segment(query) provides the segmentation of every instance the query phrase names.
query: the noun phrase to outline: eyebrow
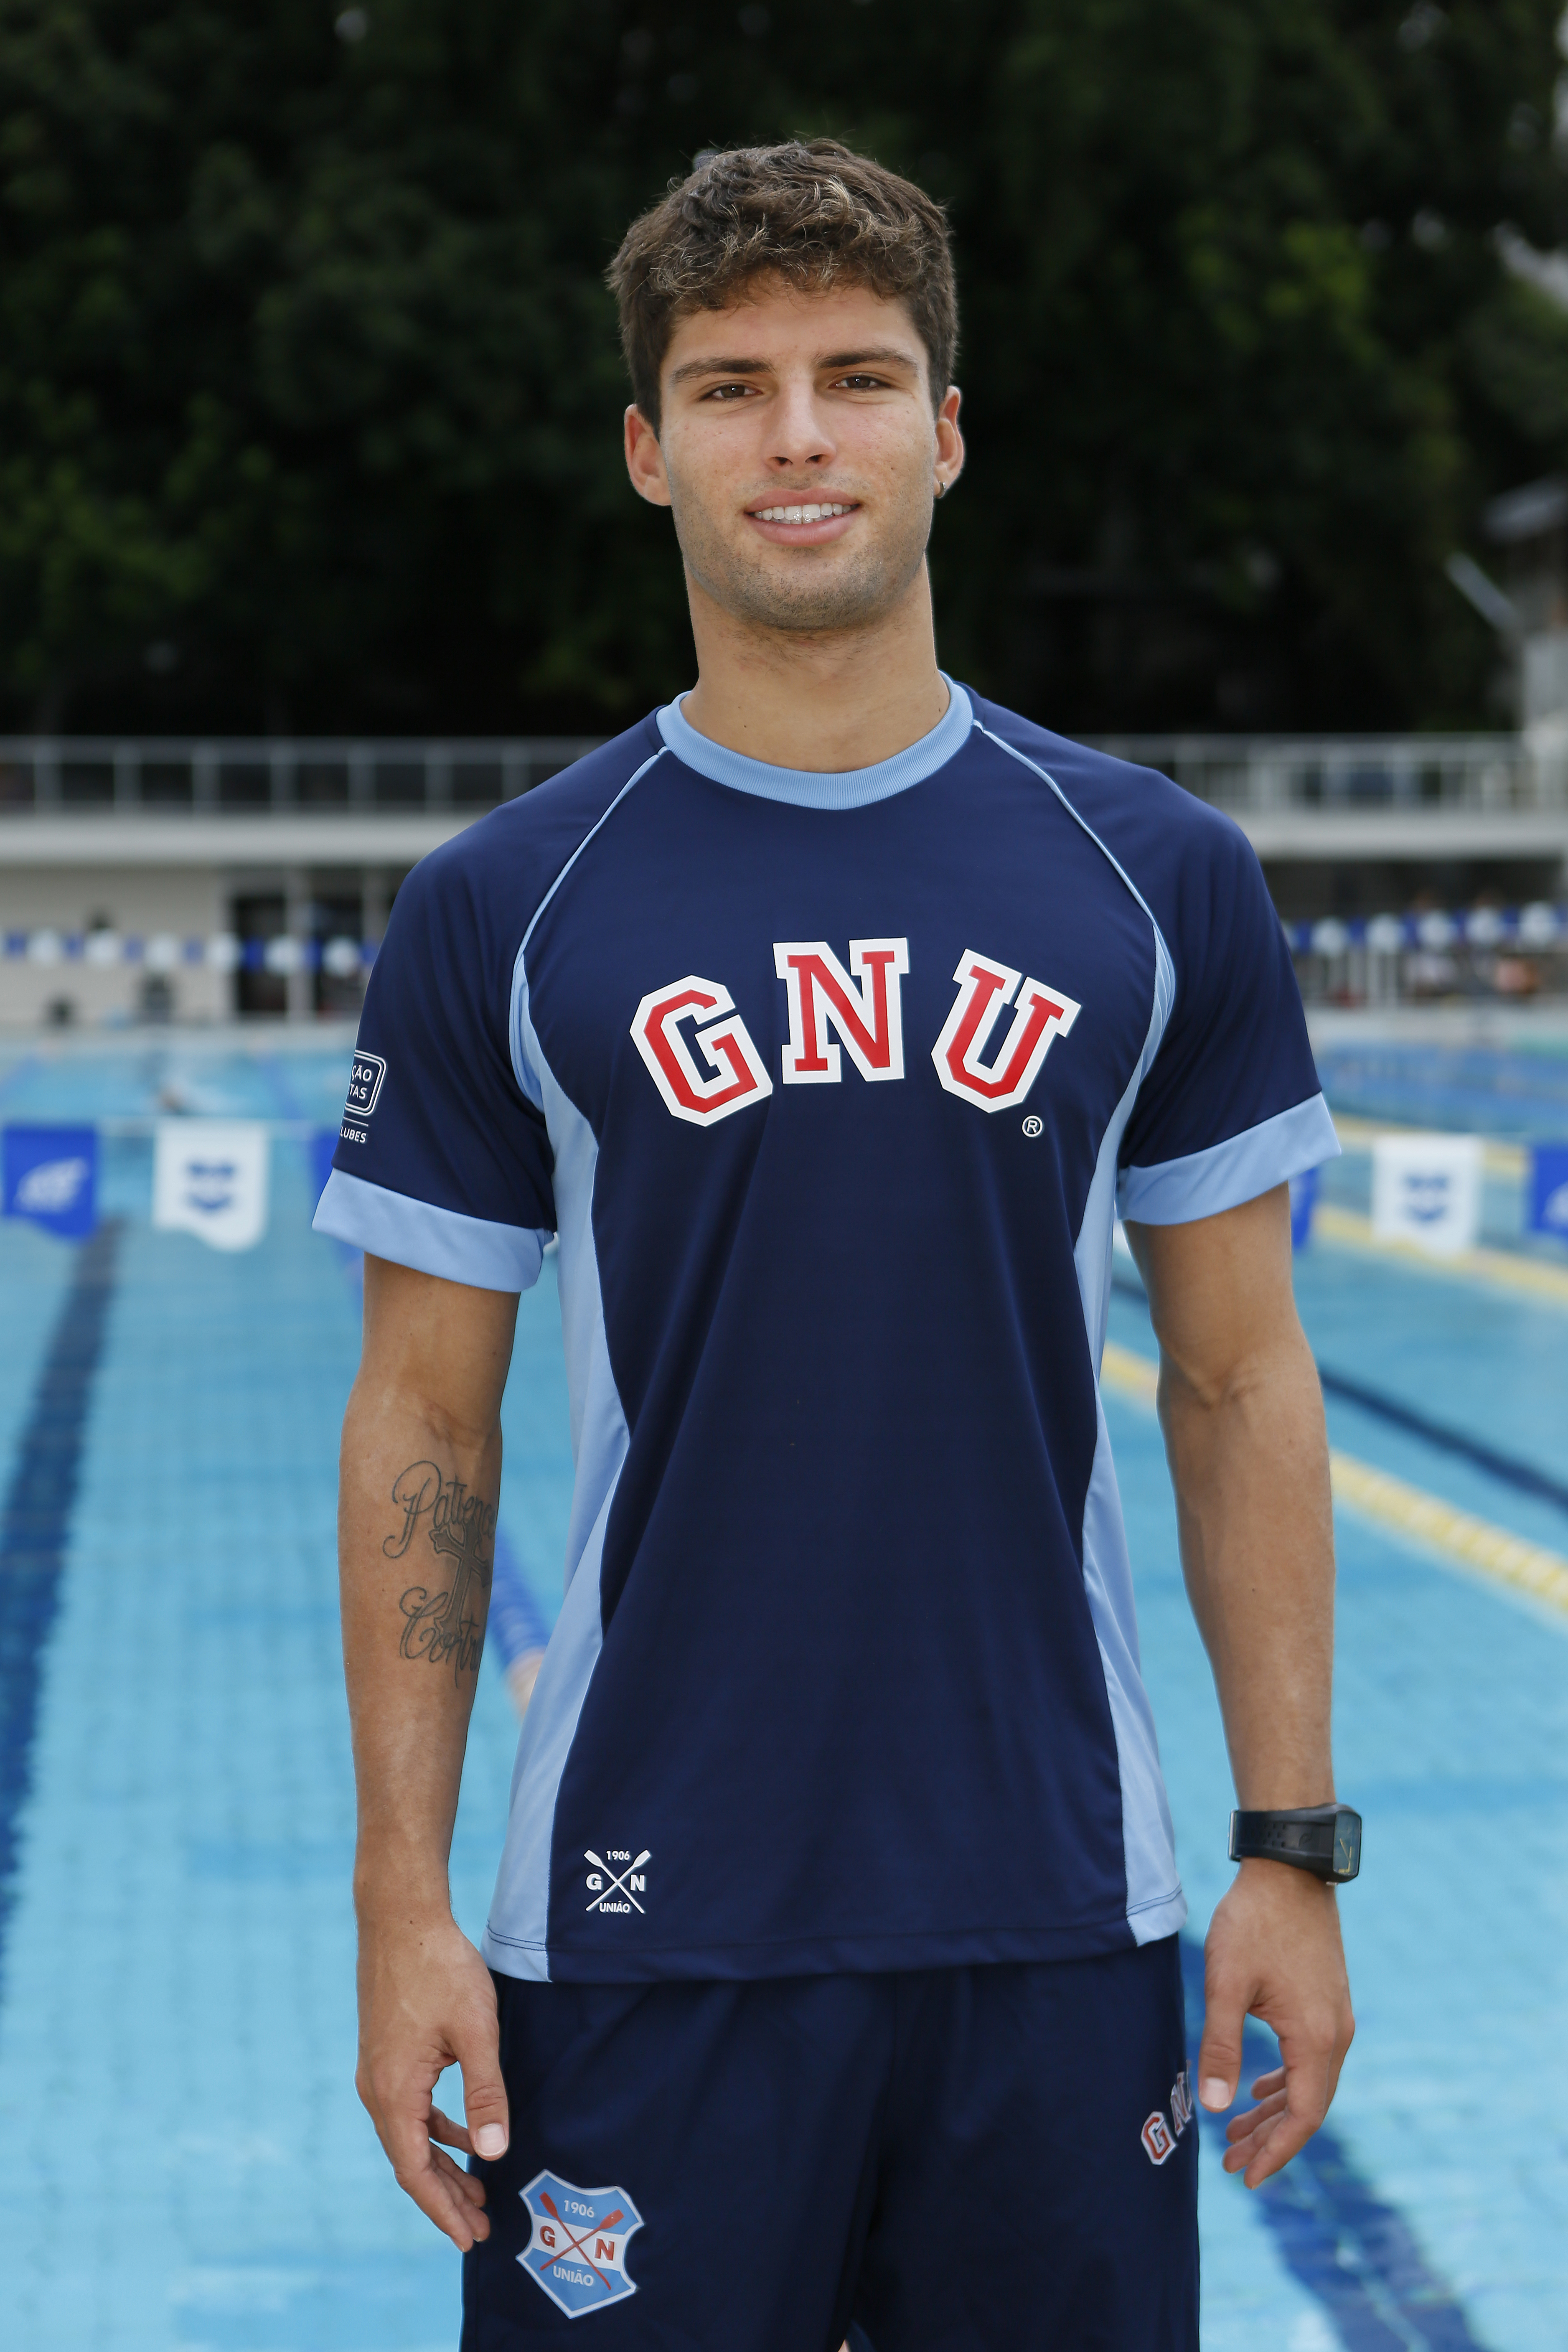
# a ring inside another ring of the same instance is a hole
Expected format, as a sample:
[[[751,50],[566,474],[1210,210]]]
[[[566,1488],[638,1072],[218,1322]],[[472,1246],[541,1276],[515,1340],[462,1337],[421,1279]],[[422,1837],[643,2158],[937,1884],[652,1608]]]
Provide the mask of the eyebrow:
[[[920,361],[915,353],[892,346],[863,349],[827,356],[819,364],[836,371],[845,371],[862,365],[900,365],[919,368]]]
[[[693,360],[674,369],[668,381],[672,386],[704,376],[754,376],[771,372],[771,363],[762,358],[716,357]],[[892,365],[918,369],[919,362],[913,353],[897,347],[879,347],[823,356],[814,365],[838,373],[867,365]]]

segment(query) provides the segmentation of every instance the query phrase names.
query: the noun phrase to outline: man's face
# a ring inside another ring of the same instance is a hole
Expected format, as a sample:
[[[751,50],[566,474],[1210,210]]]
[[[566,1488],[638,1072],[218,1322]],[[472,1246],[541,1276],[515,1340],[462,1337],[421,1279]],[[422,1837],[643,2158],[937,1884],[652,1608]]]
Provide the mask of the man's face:
[[[687,570],[695,586],[733,617],[767,628],[803,633],[833,632],[872,625],[897,606],[922,566],[936,482],[954,479],[963,458],[954,390],[933,415],[925,349],[904,305],[857,287],[805,294],[764,278],[725,310],[699,312],[679,321],[661,371],[662,426],[657,440],[637,410],[627,412],[627,458],[635,486],[655,503],[669,503]]]

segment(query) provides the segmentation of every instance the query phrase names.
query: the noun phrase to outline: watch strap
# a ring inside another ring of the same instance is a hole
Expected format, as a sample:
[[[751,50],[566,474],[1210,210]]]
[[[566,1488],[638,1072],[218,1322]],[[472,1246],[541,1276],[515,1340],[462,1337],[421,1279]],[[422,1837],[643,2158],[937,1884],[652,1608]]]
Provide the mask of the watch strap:
[[[1363,1821],[1358,1811],[1340,1804],[1327,1805],[1280,1811],[1232,1812],[1230,1819],[1229,1857],[1233,1861],[1262,1857],[1303,1869],[1331,1884],[1348,1883],[1359,1874]]]

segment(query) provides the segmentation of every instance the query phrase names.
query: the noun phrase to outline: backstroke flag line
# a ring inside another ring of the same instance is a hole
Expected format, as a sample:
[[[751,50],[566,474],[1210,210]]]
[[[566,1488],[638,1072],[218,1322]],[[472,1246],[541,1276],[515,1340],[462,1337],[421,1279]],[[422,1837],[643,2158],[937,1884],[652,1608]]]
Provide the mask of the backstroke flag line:
[[[252,1247],[262,1239],[268,1222],[268,1132],[262,1121],[170,1118],[156,1123],[154,1143],[153,1223],[155,1227],[193,1232],[214,1248],[236,1252]]]

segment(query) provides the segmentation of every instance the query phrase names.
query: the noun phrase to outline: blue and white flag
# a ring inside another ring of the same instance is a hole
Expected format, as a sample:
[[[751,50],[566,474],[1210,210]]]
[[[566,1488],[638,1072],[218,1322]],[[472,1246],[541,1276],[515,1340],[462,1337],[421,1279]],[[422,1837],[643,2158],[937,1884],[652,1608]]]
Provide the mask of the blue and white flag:
[[[268,1222],[268,1130],[261,1121],[166,1118],[155,1127],[153,1217],[153,1226],[194,1232],[211,1246],[230,1252],[248,1249],[262,1239]]]
[[[1317,1200],[1320,1171],[1313,1167],[1289,1179],[1292,1250],[1298,1252],[1309,1245]]]
[[[1473,1249],[1479,1241],[1482,1202],[1483,1148],[1480,1137],[1445,1133],[1404,1133],[1377,1136],[1373,1146],[1373,1227],[1375,1239],[1408,1245],[1433,1255],[1456,1256]]]
[[[1568,1143],[1535,1145],[1531,1156],[1530,1230],[1568,1241]]]
[[[4,1213],[26,1218],[63,1238],[80,1239],[93,1233],[97,1220],[98,1134],[94,1127],[16,1125],[5,1128],[3,1142]]]

